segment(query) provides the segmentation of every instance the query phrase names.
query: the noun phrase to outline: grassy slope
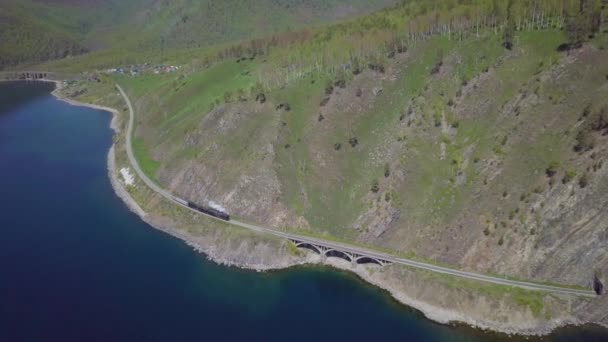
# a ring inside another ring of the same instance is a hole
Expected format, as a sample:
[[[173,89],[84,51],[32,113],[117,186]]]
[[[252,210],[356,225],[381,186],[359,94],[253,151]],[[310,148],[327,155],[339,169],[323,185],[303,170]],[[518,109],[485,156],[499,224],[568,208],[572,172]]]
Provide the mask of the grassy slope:
[[[138,78],[123,77],[118,80],[121,84],[125,84],[134,97],[143,97],[153,90],[153,106],[149,102],[140,106],[151,106],[145,108],[148,115],[145,119],[146,124],[158,128],[162,133],[158,135],[154,134],[154,139],[138,140],[136,152],[138,159],[144,161],[145,170],[153,177],[159,163],[153,161],[145,151],[144,147],[157,146],[164,141],[179,140],[188,130],[195,123],[218,102],[223,100],[224,94],[228,91],[236,96],[238,89],[249,89],[253,79],[247,74],[247,70],[251,66],[252,62],[232,63],[217,64],[205,72],[196,74],[186,79],[180,78],[149,76]],[[182,150],[177,153],[188,155],[188,150]]]
[[[116,1],[71,2],[32,0],[8,0],[0,3],[0,39],[3,43],[0,47],[0,66],[8,67],[20,64],[27,64],[79,55],[88,51],[95,47],[96,43],[87,41],[89,37],[97,35],[99,29],[113,26],[123,22],[139,7],[147,6],[148,0],[141,0],[124,2]]]

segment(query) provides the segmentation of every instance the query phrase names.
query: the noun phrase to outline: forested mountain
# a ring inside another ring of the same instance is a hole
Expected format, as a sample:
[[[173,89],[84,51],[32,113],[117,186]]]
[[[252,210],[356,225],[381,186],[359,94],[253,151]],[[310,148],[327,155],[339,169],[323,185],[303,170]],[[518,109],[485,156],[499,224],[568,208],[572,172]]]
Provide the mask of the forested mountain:
[[[166,1],[161,0],[142,10],[135,19],[138,35],[133,36],[133,44],[141,48],[166,49],[207,46],[213,44],[262,36],[278,32],[287,32],[309,25],[335,21],[375,10],[395,1],[389,0],[366,1],[362,0],[264,0],[255,1],[233,0],[215,1],[211,0],[195,1],[188,0]]]
[[[0,68],[26,63],[31,63],[83,54],[95,48],[99,45],[96,41],[97,30],[111,28],[124,22],[138,6],[146,5],[146,0],[136,1],[95,0],[87,1],[40,0],[2,0],[0,6]]]
[[[1,2],[0,7],[0,69],[26,61],[41,61],[49,59],[60,58],[84,52],[86,48],[78,42],[77,37],[71,32],[60,27],[57,22],[39,20],[28,12],[28,8],[17,6],[10,2]]]
[[[273,33],[294,30],[305,26],[324,23],[347,18],[372,11],[394,2],[393,0],[364,1],[330,0],[269,0],[253,1],[245,0],[203,1],[181,0],[145,0],[127,1],[105,0],[5,0],[0,3],[0,38],[3,44],[0,48],[0,67],[27,62],[36,62],[81,54],[89,51],[121,49],[155,52],[187,48],[199,48],[234,40],[249,39]]]

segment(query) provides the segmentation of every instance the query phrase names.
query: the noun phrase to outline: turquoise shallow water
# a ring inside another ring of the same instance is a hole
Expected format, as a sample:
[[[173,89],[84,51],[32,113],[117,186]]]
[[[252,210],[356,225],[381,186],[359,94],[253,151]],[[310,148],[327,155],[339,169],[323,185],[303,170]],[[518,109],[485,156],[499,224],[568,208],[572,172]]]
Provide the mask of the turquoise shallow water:
[[[181,242],[151,228],[128,210],[113,192],[106,174],[106,154],[111,144],[110,117],[106,112],[68,105],[51,97],[52,83],[0,83],[0,230],[0,341],[203,341],[212,340],[297,341],[301,340],[448,341],[513,340],[501,335],[487,334],[465,327],[452,327],[435,324],[414,311],[396,303],[385,293],[360,281],[352,275],[325,268],[301,267],[279,272],[257,273],[219,266],[207,261]],[[606,330],[590,328],[573,328],[560,331],[545,340],[608,340]]]

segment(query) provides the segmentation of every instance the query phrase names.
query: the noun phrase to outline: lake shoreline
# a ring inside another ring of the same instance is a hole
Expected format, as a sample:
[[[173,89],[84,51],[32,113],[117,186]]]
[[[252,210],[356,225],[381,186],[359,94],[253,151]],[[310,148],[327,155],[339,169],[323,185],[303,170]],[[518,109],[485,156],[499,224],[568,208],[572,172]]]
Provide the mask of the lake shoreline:
[[[443,324],[462,324],[482,331],[493,332],[511,335],[534,336],[545,336],[560,328],[585,325],[587,323],[573,318],[568,319],[547,321],[545,325],[533,327],[517,327],[507,324],[498,325],[476,320],[465,312],[442,308],[417,299],[405,292],[385,281],[375,272],[370,272],[367,267],[352,264],[346,261],[330,259],[324,259],[309,252],[296,260],[279,260],[273,265],[238,263],[224,257],[222,251],[214,250],[207,248],[198,242],[196,237],[184,231],[173,227],[165,222],[161,222],[144,211],[131,196],[119,178],[115,157],[115,143],[113,143],[107,155],[107,169],[112,187],[116,195],[124,202],[127,207],[144,221],[154,228],[181,240],[198,252],[205,255],[208,259],[218,264],[261,272],[275,270],[280,270],[299,265],[325,265],[342,270],[351,272],[364,281],[389,293],[397,302],[419,311],[427,318],[435,322]],[[80,102],[67,98],[60,93],[64,84],[60,81],[42,79],[37,81],[50,82],[55,83],[56,87],[52,93],[54,97],[71,105],[87,107],[112,113],[112,119],[110,125],[115,134],[122,134],[118,125],[119,111],[113,108]]]

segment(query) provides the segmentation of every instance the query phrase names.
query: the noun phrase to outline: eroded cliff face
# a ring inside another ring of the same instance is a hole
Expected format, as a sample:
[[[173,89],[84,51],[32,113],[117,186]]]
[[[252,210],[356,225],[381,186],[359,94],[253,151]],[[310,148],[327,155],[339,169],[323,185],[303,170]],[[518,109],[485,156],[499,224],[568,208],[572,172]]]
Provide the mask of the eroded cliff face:
[[[591,132],[594,142],[593,150],[576,152],[577,136],[596,120],[605,106],[604,101],[608,92],[608,83],[597,74],[603,67],[606,53],[588,47],[563,57],[550,68],[522,86],[517,95],[506,102],[499,114],[499,125],[510,130],[504,137],[508,141],[500,147],[505,155],[496,159],[480,160],[478,170],[484,186],[480,186],[475,199],[455,221],[473,231],[483,231],[484,235],[478,234],[467,243],[461,244],[470,248],[443,256],[469,268],[514,275],[538,280],[547,279],[562,283],[590,286],[594,273],[606,274],[608,270],[608,196],[608,170],[603,163],[608,155],[606,133],[600,129]],[[496,89],[497,80],[487,78],[479,82],[478,87]],[[551,163],[557,165],[553,174]],[[587,110],[596,114],[585,114]],[[470,107],[464,111],[471,113]]]
[[[223,206],[231,213],[258,222],[264,222],[273,226],[296,226],[304,224],[291,210],[278,200],[280,193],[280,185],[273,167],[275,152],[276,131],[280,123],[270,106],[250,101],[228,106],[222,106],[205,115],[198,125],[185,134],[183,145],[174,146],[169,141],[158,148],[156,153],[160,155],[171,155],[174,161],[164,164],[159,173],[160,181],[181,197],[203,204],[214,202]],[[182,160],[184,155],[190,156],[187,160]]]
[[[440,112],[436,129],[418,127],[435,95],[434,87],[453,78],[449,71],[439,74],[418,97],[408,105],[399,136],[408,146],[402,150],[403,163],[391,164],[391,177],[380,184],[398,189],[395,198],[406,203],[387,202],[382,196],[366,195],[370,205],[356,224],[369,227],[360,237],[363,241],[411,251],[428,258],[458,265],[473,270],[589,286],[595,272],[606,273],[608,219],[606,190],[608,169],[603,165],[607,155],[605,133],[601,129],[591,133],[595,142],[593,149],[585,152],[576,152],[577,137],[604,109],[608,85],[604,77],[606,52],[589,47],[558,57],[547,70],[530,72],[531,77],[522,83],[514,82],[505,76],[519,68],[537,69],[536,65],[522,65],[523,54],[517,51],[501,57],[486,72],[468,81],[455,93],[460,96],[446,101],[452,105]],[[429,160],[447,159],[446,173],[425,167]],[[459,63],[460,56],[453,55],[446,58],[443,65],[448,70]],[[480,137],[464,131],[468,125],[473,125],[489,134]],[[428,193],[421,192],[420,182],[432,182],[426,188]],[[555,174],[547,175],[551,164],[557,164]],[[583,118],[583,111],[596,112]],[[447,116],[453,123],[446,126]],[[501,100],[491,94],[501,94]]]

